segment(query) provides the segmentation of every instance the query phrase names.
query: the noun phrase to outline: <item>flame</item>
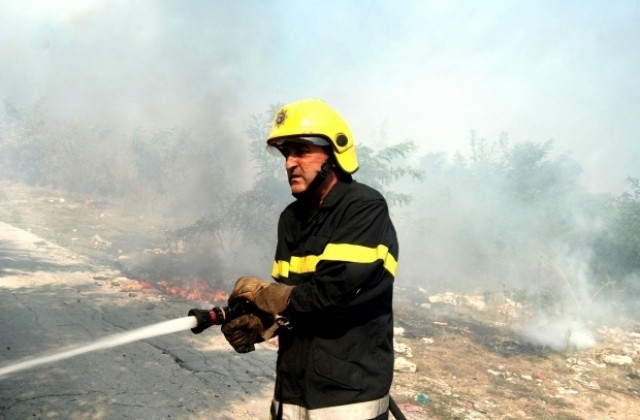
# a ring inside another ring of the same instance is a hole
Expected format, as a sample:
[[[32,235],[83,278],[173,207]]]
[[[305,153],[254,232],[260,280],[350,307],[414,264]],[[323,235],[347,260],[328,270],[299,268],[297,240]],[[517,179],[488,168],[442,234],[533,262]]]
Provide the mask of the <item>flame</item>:
[[[180,297],[190,301],[205,302],[226,302],[229,295],[225,292],[221,290],[216,290],[200,278],[196,277],[193,277],[187,280],[175,279],[170,282],[167,280],[161,280],[156,283],[157,286],[166,293],[171,295]]]
[[[154,288],[152,284],[146,281],[139,281],[139,283],[142,289],[152,289]]]

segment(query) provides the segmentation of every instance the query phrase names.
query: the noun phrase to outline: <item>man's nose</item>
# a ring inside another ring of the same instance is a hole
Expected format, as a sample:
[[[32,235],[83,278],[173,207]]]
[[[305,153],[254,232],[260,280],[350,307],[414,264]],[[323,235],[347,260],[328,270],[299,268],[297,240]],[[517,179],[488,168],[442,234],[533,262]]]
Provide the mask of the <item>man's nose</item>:
[[[298,162],[297,158],[295,156],[289,155],[286,157],[285,164],[285,168],[288,170],[297,166]]]

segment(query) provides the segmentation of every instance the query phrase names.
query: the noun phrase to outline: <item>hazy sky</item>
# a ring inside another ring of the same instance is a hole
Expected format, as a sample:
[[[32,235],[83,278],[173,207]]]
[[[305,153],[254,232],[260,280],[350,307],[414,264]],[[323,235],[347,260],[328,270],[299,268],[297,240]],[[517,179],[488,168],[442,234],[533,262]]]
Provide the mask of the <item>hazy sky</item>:
[[[595,190],[620,191],[627,176],[640,176],[640,1],[629,1],[263,1],[6,0],[0,3],[0,98],[28,108],[43,97],[61,119],[128,126],[194,126],[197,133],[223,133],[240,143],[250,115],[266,111],[271,104],[309,97],[324,98],[347,118],[359,142],[366,142],[384,126],[392,142],[411,139],[421,146],[421,151],[466,152],[471,129],[491,141],[505,131],[513,142],[554,140],[556,153],[571,152],[584,169],[583,181]]]

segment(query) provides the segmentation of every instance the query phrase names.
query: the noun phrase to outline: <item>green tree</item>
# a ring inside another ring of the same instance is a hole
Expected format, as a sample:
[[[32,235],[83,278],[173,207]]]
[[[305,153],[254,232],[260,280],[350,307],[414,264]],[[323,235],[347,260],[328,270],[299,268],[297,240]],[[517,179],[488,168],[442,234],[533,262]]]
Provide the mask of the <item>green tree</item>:
[[[412,192],[417,201],[407,216],[400,219],[403,224],[407,223],[405,236],[417,251],[408,258],[419,267],[418,273],[432,272],[435,284],[441,282],[449,287],[459,284],[467,285],[470,278],[478,287],[507,279],[514,284],[528,284],[537,274],[539,254],[552,254],[551,246],[573,238],[579,228],[576,215],[580,210],[575,207],[583,193],[578,183],[580,169],[568,155],[552,156],[552,142],[536,143],[529,142],[510,144],[508,136],[504,133],[496,142],[489,142],[471,131],[468,153],[456,153],[450,160],[432,153],[419,160],[427,181]]]
[[[2,173],[5,177],[33,184],[42,184],[45,177],[43,171],[48,150],[44,135],[48,126],[42,114],[43,103],[39,103],[31,110],[20,109],[7,100],[4,104],[4,115],[0,137],[0,157],[2,165]]]
[[[354,178],[380,191],[385,197],[391,206],[409,204],[413,198],[410,193],[398,191],[395,187],[400,180],[407,177],[420,182],[423,178],[423,171],[415,166],[407,163],[410,157],[415,154],[416,147],[413,141],[408,140],[395,145],[383,147],[377,150],[369,146],[358,146],[359,170],[354,174]]]
[[[625,289],[629,288],[635,291],[640,291],[640,285],[636,283],[637,277],[632,277],[633,274],[640,275],[640,179],[631,177],[626,180],[631,189],[612,200],[609,209],[609,217],[607,227],[595,242],[595,269],[602,277],[604,281],[609,281],[609,277],[612,276],[618,279],[622,279],[622,287]]]
[[[241,236],[244,241],[262,246],[266,249],[271,249],[275,239],[278,217],[288,199],[292,200],[287,185],[287,180],[282,160],[267,152],[266,139],[270,129],[273,116],[282,105],[274,104],[267,111],[252,116],[248,127],[245,132],[248,137],[250,157],[253,166],[250,170],[254,173],[252,185],[250,189],[236,196],[233,202],[233,212],[229,218],[234,228]]]

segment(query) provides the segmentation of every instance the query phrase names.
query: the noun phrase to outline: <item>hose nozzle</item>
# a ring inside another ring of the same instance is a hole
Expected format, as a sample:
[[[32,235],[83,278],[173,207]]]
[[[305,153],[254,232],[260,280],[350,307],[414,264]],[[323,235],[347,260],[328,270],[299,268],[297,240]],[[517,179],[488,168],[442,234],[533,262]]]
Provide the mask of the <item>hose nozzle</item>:
[[[192,328],[191,330],[194,334],[198,334],[210,327],[214,325],[219,325],[223,324],[229,311],[228,307],[214,307],[208,310],[200,309],[192,309],[188,312],[188,316],[195,316],[197,323],[196,327]]]
[[[208,310],[200,309],[192,309],[188,312],[188,316],[196,317],[197,325],[190,330],[195,334],[199,334],[206,329],[214,325],[221,325],[241,315],[249,312],[251,304],[249,302],[241,301],[225,307],[214,307]]]

